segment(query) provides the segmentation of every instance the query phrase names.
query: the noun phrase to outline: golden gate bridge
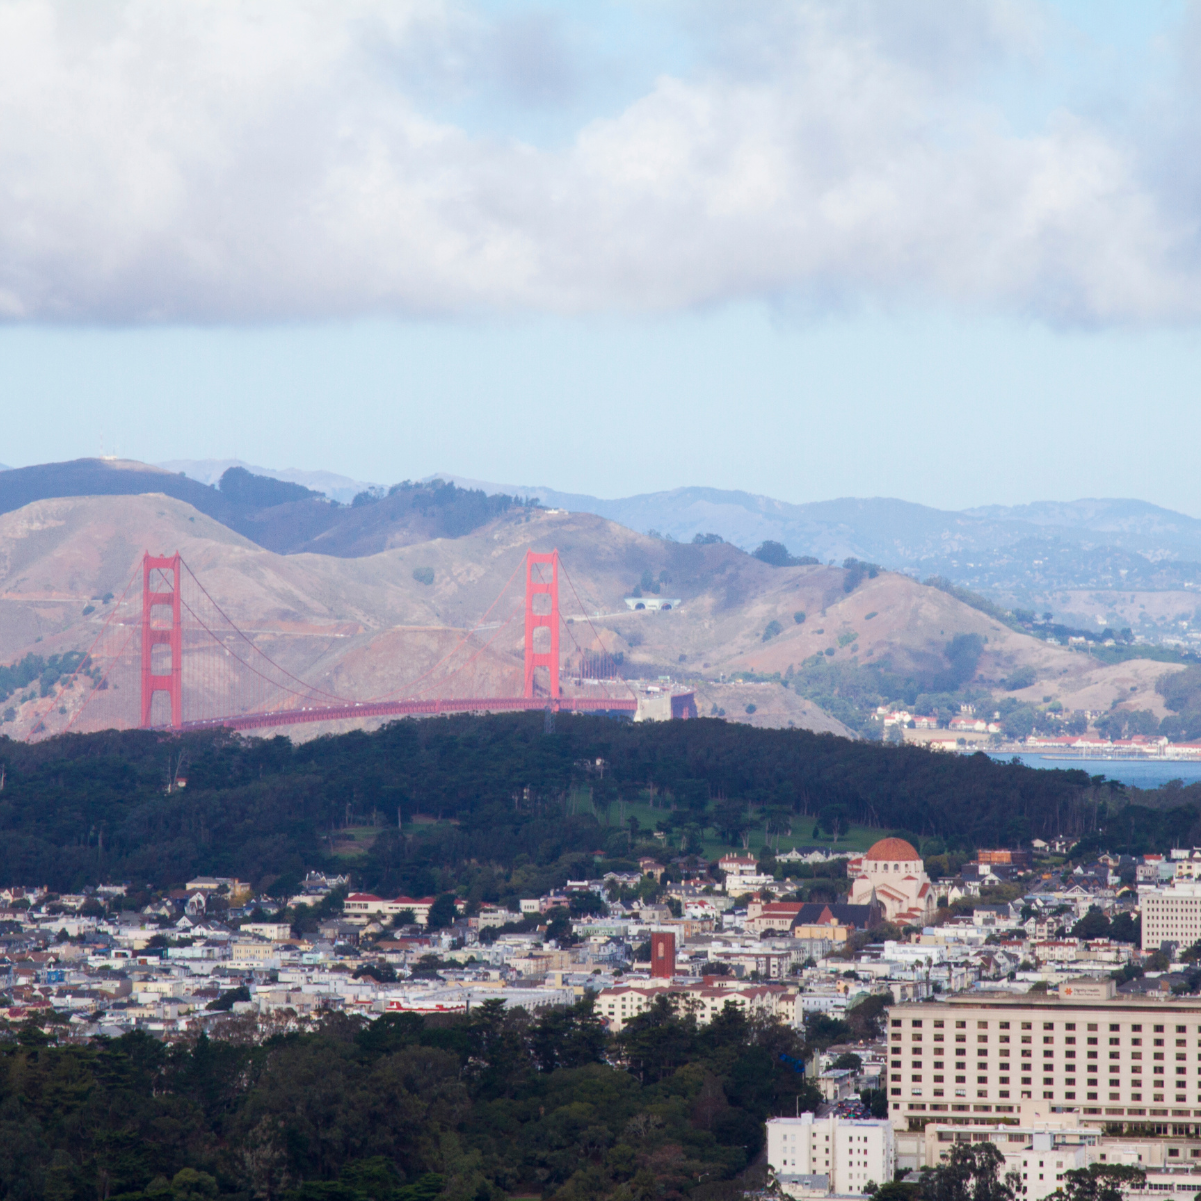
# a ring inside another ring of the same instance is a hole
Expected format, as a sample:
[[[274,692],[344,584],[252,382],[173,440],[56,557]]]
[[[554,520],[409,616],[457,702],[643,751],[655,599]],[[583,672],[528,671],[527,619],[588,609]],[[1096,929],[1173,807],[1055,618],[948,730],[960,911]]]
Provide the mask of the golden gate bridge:
[[[489,696],[470,690],[470,668],[513,626],[518,610],[491,626],[486,622],[518,574],[521,562],[485,614],[430,668],[396,690],[365,698],[348,697],[308,681],[278,662],[231,619],[179,555],[144,555],[139,569],[112,608],[85,658],[54,696],[43,701],[30,736],[47,736],[55,732],[134,728],[184,731],[217,728],[255,730],[309,723],[409,715],[542,710],[633,716],[639,705],[632,688],[616,674],[615,660],[592,625],[558,553],[525,551],[524,658],[520,687]],[[560,574],[567,580],[582,616],[566,622],[560,609]],[[671,717],[696,717],[693,694],[682,692],[671,696]],[[576,651],[563,673],[561,634],[565,630]],[[591,629],[591,646],[581,646],[571,627],[582,622]]]

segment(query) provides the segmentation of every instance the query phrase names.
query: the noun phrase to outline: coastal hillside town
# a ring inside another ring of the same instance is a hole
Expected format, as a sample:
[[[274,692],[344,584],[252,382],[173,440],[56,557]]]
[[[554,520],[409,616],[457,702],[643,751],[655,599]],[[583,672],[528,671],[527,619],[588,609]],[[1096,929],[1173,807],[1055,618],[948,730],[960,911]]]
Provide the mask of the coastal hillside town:
[[[987,716],[977,714],[975,705],[963,704],[958,715],[929,714],[880,705],[871,716],[867,731],[888,741],[915,743],[937,752],[988,749],[996,751],[1035,752],[1068,758],[1104,757],[1141,760],[1201,761],[1201,739],[1170,737],[1160,732],[1133,733],[1131,715],[1124,712],[1082,710],[1069,712],[1053,702],[1040,707],[1024,706],[1022,712],[994,710]]]
[[[259,895],[237,878],[196,877],[162,893],[122,881],[63,895],[30,884],[0,889],[0,988],[7,1022],[51,1025],[67,1041],[139,1031],[168,1041],[239,1030],[251,1037],[311,1028],[331,1014],[461,1017],[489,1001],[537,1014],[587,999],[608,1033],[618,1035],[664,1008],[703,1027],[734,1007],[753,1022],[780,1022],[804,1034],[810,1058],[799,1066],[823,1098],[817,1112],[772,1118],[767,1133],[768,1163],[782,1191],[792,1196],[861,1195],[898,1172],[936,1165],[965,1137],[992,1142],[1025,1183],[1023,1196],[1050,1196],[1066,1171],[1107,1161],[1141,1166],[1148,1195],[1201,1168],[1201,848],[1180,847],[1141,856],[1077,855],[1063,842],[981,849],[951,877],[934,873],[912,842],[888,835],[861,854],[815,846],[764,859],[732,852],[711,863],[693,855],[663,862],[648,858],[563,885],[509,909],[453,895],[387,897],[356,891],[348,876],[310,873],[290,896]],[[828,886],[829,900],[795,899],[801,881]]]

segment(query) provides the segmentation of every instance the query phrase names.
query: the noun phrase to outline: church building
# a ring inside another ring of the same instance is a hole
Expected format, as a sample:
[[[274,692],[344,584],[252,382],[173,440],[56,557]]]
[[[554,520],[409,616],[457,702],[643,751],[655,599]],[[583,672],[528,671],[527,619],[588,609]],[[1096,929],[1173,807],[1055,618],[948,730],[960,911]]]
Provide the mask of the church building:
[[[923,926],[932,922],[937,906],[935,895],[917,850],[904,839],[889,837],[876,842],[866,854],[848,861],[848,874],[853,881],[849,901],[853,905],[866,905],[876,901],[884,908],[886,920],[901,926],[910,925]]]

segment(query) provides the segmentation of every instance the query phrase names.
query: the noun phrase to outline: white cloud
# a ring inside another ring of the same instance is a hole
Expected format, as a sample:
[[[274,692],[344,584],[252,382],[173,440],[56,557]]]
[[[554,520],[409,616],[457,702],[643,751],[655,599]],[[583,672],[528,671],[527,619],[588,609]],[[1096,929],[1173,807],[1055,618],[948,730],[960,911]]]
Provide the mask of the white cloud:
[[[475,70],[495,80],[529,69],[528,95],[553,103],[570,89],[561,30],[531,18],[490,26],[474,13],[429,0],[312,2],[68,3],[0,2],[0,314],[14,320],[249,321],[391,312],[433,315],[520,311],[666,310],[758,295],[807,303],[902,303],[915,298],[1080,323],[1192,320],[1201,307],[1189,210],[1159,194],[1134,149],[1115,132],[1065,110],[1033,134],[1018,134],[972,90],[975,77],[1038,51],[1039,11],[1010,2],[967,4],[951,22],[943,5],[856,2],[762,6],[754,23],[734,9],[705,9],[713,53],[689,78],[665,75],[621,113],[587,122],[568,146],[550,150],[461,129],[428,100],[433,76],[462,88]]]

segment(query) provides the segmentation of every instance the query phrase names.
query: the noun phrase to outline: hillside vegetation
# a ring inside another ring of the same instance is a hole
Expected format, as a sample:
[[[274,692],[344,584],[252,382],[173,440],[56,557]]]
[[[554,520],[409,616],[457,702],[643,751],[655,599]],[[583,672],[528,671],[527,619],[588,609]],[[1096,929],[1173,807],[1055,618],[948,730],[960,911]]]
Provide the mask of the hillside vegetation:
[[[961,847],[1014,844],[1036,836],[1091,832],[1109,799],[1083,771],[1040,771],[978,755],[962,758],[790,730],[757,729],[710,720],[633,725],[596,718],[560,716],[553,734],[545,734],[541,713],[394,722],[373,734],[353,733],[295,745],[286,739],[243,739],[220,733],[174,737],[139,731],[58,737],[34,744],[0,741],[5,784],[0,800],[0,878],[70,890],[101,879],[145,881],[162,887],[201,874],[236,876],[261,886],[278,875],[334,865],[339,830],[367,825],[378,832],[355,866],[356,882],[369,889],[423,895],[459,887],[475,900],[515,899],[595,868],[592,858],[626,858],[654,839],[622,822],[622,801],[652,799],[677,848],[712,828],[737,846],[741,831],[759,824],[809,835],[815,825],[833,833],[853,822]],[[165,792],[182,756],[186,791]],[[417,814],[437,819],[414,828]]]

